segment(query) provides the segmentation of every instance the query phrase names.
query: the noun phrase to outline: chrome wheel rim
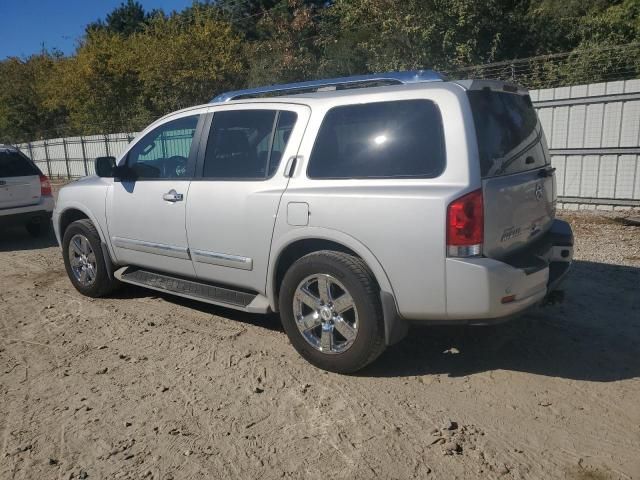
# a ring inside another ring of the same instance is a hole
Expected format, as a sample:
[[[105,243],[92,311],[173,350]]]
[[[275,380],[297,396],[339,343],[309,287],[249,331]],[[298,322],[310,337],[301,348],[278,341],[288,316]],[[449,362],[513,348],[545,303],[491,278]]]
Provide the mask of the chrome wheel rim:
[[[329,354],[335,354],[344,352],[352,346],[357,337],[358,329],[358,312],[353,298],[343,284],[329,274],[315,274],[305,278],[298,286],[295,292],[293,300],[293,311],[297,327],[305,340],[318,351]]]
[[[76,234],[71,238],[68,249],[69,259],[72,272],[76,281],[83,286],[90,286],[95,282],[97,270],[97,264],[95,254],[87,237],[81,234]]]

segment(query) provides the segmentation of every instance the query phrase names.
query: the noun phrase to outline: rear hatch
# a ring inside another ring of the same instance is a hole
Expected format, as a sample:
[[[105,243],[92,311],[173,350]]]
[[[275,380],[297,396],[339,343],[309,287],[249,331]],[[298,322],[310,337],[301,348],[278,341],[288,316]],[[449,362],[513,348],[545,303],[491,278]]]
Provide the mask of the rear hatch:
[[[28,158],[15,149],[9,149],[0,147],[0,210],[25,206],[36,204],[40,201],[41,194],[40,175],[40,171]]]
[[[556,196],[555,177],[551,167],[545,137],[527,91],[501,82],[474,81],[467,93],[472,110],[477,138],[481,171],[484,207],[484,237],[483,254],[488,257],[501,259],[524,248],[534,242],[549,229],[554,220]]]

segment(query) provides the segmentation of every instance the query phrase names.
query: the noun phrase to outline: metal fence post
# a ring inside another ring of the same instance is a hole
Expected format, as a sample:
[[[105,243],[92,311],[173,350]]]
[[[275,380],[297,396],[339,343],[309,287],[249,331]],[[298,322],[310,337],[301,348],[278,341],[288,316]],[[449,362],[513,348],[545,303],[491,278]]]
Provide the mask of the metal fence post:
[[[87,159],[86,155],[85,142],[83,136],[81,136],[80,139],[82,154],[85,176],[89,175],[88,174]]]
[[[27,146],[29,153],[30,159],[35,162],[35,160],[33,154],[31,142],[29,142],[28,141]]]
[[[50,163],[50,159],[48,150],[47,146],[47,142],[46,138],[43,142],[45,153],[45,157],[47,166],[48,176],[51,177],[52,177],[51,167]]]
[[[71,175],[69,161],[67,146],[65,137],[62,139],[65,162],[67,174],[67,178],[71,180]]]
[[[106,156],[110,156],[109,144],[107,134],[103,135],[105,143]]]

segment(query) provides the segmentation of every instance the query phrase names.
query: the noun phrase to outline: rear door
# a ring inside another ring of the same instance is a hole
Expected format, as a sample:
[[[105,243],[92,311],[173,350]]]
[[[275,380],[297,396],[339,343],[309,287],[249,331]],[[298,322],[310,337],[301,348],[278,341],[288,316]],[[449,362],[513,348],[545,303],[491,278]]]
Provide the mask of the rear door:
[[[550,164],[544,133],[527,92],[499,84],[468,91],[468,97],[471,105],[477,137],[482,180],[485,216],[484,255],[494,258],[502,258],[525,247],[536,240],[550,227],[555,215],[555,177]]]
[[[40,172],[34,164],[25,156],[16,150],[12,149],[7,149],[0,147],[0,209],[14,208],[36,204],[40,201],[41,189],[39,176]]]
[[[186,221],[190,252],[198,279],[241,287],[260,292],[264,291],[273,230],[281,198],[289,180],[284,173],[288,160],[297,153],[310,112],[307,106],[263,103],[259,104],[224,107],[214,112],[208,135],[201,143],[196,177],[190,185]]]

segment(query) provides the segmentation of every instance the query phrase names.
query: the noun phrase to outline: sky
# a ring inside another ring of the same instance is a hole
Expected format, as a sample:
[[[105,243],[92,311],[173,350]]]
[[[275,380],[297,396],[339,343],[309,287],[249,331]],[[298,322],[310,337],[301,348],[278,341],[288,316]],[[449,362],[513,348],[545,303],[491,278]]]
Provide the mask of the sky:
[[[0,60],[10,56],[25,57],[41,51],[43,43],[48,50],[56,48],[68,55],[74,52],[77,42],[84,32],[86,25],[100,18],[104,19],[108,13],[121,4],[124,0],[0,0]],[[180,10],[192,4],[192,0],[139,0],[147,11],[160,7],[167,13],[173,10]]]

